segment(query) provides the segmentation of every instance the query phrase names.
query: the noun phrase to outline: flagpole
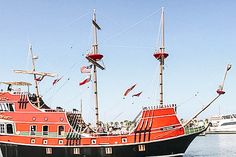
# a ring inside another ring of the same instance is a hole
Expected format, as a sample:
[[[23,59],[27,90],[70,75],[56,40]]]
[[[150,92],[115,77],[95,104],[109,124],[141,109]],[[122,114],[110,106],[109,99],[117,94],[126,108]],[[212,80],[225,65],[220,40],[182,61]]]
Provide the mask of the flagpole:
[[[34,78],[35,86],[36,95],[37,101],[36,99],[37,103],[37,106],[40,107],[39,92],[38,82],[36,76],[37,78],[36,74],[33,74]],[[32,71],[35,72],[35,59],[37,58],[34,58],[32,49],[32,45],[30,45],[29,48],[31,54],[32,62]]]

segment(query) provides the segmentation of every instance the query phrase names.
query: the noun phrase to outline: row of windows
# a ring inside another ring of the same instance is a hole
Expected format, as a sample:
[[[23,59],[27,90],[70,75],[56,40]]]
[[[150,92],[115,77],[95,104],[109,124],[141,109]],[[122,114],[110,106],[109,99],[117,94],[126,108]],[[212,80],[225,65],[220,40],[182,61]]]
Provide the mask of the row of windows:
[[[113,154],[112,149],[112,147],[106,147],[105,150],[105,154],[110,155],[108,154]],[[80,148],[73,148],[73,154],[79,155],[80,154],[81,154]],[[144,152],[145,150],[145,145],[138,145],[138,151],[140,152]],[[53,154],[53,149],[51,148],[46,148],[46,152],[44,153],[49,154]]]
[[[82,154],[80,152],[80,148],[73,148],[73,154],[77,155]],[[105,147],[105,153],[108,154],[112,154],[112,148],[111,147],[107,147],[106,149]],[[53,154],[52,148],[46,148],[46,154]]]
[[[122,143],[127,143],[127,138],[125,137],[124,136],[121,140]],[[91,144],[96,144],[96,139],[91,139]]]
[[[43,126],[42,127],[42,135],[47,136],[49,133],[49,126],[45,125]],[[62,136],[63,135],[65,131],[65,127],[63,126],[58,126],[57,136],[58,134],[58,136]],[[37,126],[35,125],[31,125],[30,128],[30,135],[36,135],[37,130]]]
[[[30,142],[31,144],[35,144],[36,143],[36,139],[35,138],[31,138]],[[48,140],[47,139],[43,139],[42,144],[47,145],[48,144]],[[58,142],[58,144],[62,145],[63,144],[63,140],[61,139],[59,139]]]
[[[80,154],[80,148],[73,148],[73,154],[77,154],[76,155]],[[46,154],[53,154],[52,148],[46,148]]]
[[[13,112],[14,110],[13,103],[9,103],[1,102],[0,105],[0,111],[8,111]]]
[[[8,134],[13,134],[13,125],[11,124],[0,123],[0,133],[3,134],[7,133]]]

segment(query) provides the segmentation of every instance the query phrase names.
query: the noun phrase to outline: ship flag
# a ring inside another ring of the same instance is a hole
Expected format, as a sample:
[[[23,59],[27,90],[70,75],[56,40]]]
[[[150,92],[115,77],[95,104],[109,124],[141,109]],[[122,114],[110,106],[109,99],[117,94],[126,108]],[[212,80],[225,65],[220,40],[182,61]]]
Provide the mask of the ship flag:
[[[139,97],[142,93],[142,91],[138,93],[132,95],[132,97]]]
[[[91,71],[92,65],[88,65],[90,66],[82,66],[80,69],[81,73],[90,73]]]
[[[93,25],[99,30],[101,30],[101,27],[97,24],[95,20],[92,20]]]
[[[124,96],[127,96],[129,93],[131,91],[135,88],[136,84],[135,84],[129,88],[125,91]]]
[[[54,80],[52,84],[53,86],[63,78],[61,77],[62,78],[58,78]]]
[[[81,86],[89,82],[90,82],[91,78],[91,75],[89,75],[89,76],[80,82],[79,85]]]
[[[46,75],[43,75],[37,78],[34,79],[37,81],[42,81],[45,76]]]
[[[228,72],[231,68],[233,66],[230,64],[228,64],[227,69]]]

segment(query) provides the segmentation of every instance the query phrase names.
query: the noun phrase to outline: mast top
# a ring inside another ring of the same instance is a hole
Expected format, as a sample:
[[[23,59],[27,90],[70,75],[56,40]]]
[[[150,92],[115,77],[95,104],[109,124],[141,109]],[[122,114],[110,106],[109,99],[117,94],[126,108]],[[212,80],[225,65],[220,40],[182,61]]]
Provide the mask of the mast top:
[[[96,10],[94,9],[92,22],[93,26],[93,34],[94,32],[93,39],[92,51],[91,53],[87,55],[87,57],[95,61],[100,61],[103,57],[103,55],[98,53],[98,47],[97,34],[97,30],[101,30],[100,26],[96,23]]]
[[[224,88],[224,85],[228,71],[231,69],[232,65],[230,64],[228,64],[226,68],[226,69],[223,81],[221,85],[219,87],[216,92],[218,92],[216,93],[220,95],[225,94],[225,92],[223,88]]]
[[[161,45],[159,50],[155,53],[154,54],[153,56],[160,61],[163,66],[164,64],[164,59],[168,57],[168,53],[165,52],[165,43],[164,28],[164,7],[162,7],[161,16]]]

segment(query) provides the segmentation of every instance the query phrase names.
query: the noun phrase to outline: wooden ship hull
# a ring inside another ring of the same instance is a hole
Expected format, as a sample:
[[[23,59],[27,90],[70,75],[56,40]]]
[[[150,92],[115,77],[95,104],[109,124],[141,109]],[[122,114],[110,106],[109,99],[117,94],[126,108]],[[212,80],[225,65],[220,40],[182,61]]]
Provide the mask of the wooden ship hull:
[[[35,157],[125,157],[123,156],[131,157],[135,157],[158,156],[183,156],[186,150],[195,137],[205,130],[200,131],[195,133],[172,138],[163,140],[146,142],[137,143],[124,145],[112,145],[90,146],[42,146],[26,145],[10,143],[0,143],[1,152],[0,150],[0,156],[7,157],[32,157],[32,155]],[[111,151],[109,153],[108,147]],[[144,146],[142,148],[139,146]]]
[[[83,120],[80,113],[76,111],[70,112],[66,112],[60,109],[51,109],[41,104],[41,108],[37,108],[37,105],[33,103],[31,95],[28,95],[24,92],[0,92],[0,157],[30,157],[34,154],[34,157],[73,157],[77,156],[86,157],[121,157],[125,156],[132,157],[157,156],[161,156],[165,155],[170,156],[182,156],[194,138],[207,129],[206,125],[190,127],[182,125],[177,117],[175,112],[176,106],[174,105],[170,105],[159,107],[147,107],[142,110],[130,128],[125,128],[126,132],[119,131],[115,133],[107,131],[99,132],[95,132],[86,125]]]

